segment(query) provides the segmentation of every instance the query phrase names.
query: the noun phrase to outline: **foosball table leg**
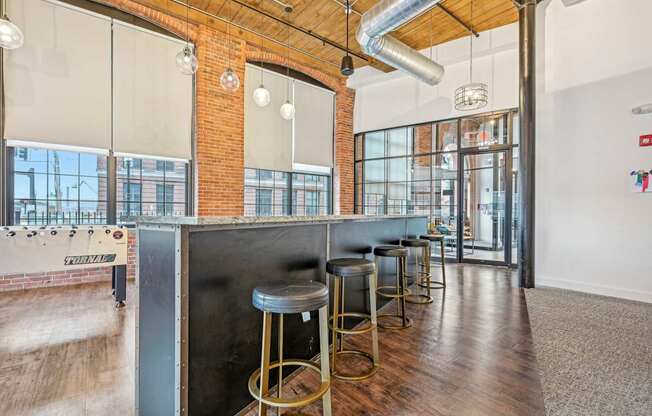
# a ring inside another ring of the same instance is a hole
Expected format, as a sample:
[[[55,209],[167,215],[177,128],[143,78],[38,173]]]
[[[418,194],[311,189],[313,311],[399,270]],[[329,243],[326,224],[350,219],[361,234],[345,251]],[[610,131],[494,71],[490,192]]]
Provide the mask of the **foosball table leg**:
[[[113,295],[115,300],[115,304],[116,308],[121,308],[125,306],[126,296],[126,278],[127,270],[126,265],[119,265],[117,266],[113,266],[112,277]]]

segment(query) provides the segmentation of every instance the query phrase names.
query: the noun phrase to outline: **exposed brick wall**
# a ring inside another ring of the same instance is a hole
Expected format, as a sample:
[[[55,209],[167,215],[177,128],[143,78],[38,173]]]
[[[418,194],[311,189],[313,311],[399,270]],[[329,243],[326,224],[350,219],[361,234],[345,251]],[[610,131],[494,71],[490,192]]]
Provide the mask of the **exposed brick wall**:
[[[102,281],[111,281],[112,275],[111,267],[90,267],[81,269],[45,272],[41,273],[17,274],[0,274],[0,292],[8,291],[77,284],[84,283]],[[128,255],[127,278],[134,279],[136,274],[136,260],[137,240],[135,231],[128,233]]]

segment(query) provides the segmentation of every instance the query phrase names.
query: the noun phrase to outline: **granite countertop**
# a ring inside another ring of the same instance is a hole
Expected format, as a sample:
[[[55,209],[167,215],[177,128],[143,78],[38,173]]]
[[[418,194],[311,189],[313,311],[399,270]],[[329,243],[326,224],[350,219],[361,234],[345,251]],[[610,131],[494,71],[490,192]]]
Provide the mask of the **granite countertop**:
[[[352,221],[350,222],[375,221],[394,219],[421,218],[427,215],[416,215],[400,216],[396,215],[376,216],[352,215],[330,215],[328,216],[293,216],[261,217],[228,216],[216,217],[135,217],[129,218],[129,222],[146,225],[177,225],[208,226],[212,225],[221,226],[254,225],[280,224],[333,223]]]

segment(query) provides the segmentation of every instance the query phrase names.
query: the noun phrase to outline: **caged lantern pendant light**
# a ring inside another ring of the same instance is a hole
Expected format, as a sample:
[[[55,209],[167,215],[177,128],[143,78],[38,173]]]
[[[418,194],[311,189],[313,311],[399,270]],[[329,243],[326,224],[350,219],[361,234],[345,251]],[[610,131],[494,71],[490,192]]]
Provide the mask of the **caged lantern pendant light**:
[[[22,47],[24,43],[24,35],[18,26],[11,22],[7,15],[6,11],[7,9],[5,0],[2,0],[2,10],[3,16],[0,20],[0,46],[1,48],[10,50]]]
[[[293,119],[295,114],[295,109],[294,105],[290,102],[290,88],[291,88],[289,72],[290,48],[290,37],[289,24],[287,27],[287,51],[286,74],[287,80],[286,102],[281,106],[280,110],[280,114],[282,118],[289,121]],[[288,22],[289,18],[290,9],[286,9],[288,16]]]
[[[470,78],[469,83],[458,88],[455,92],[455,109],[462,111],[468,111],[480,109],[486,106],[488,103],[489,94],[487,85],[483,83],[473,83],[473,32],[470,35]],[[471,23],[473,18],[473,0],[470,1],[471,12]]]
[[[189,0],[186,0],[186,8],[187,12],[186,19],[186,44],[182,51],[179,52],[176,56],[176,62],[177,66],[181,72],[186,75],[192,75],[197,72],[198,66],[198,60],[194,54],[189,42]]]
[[[260,83],[259,87],[254,90],[253,95],[253,99],[256,105],[261,108],[265,107],[270,104],[271,98],[270,91],[265,88],[263,80],[264,72],[264,65],[261,60],[260,79]],[[261,52],[262,54],[264,43],[264,39],[265,38],[261,37]]]
[[[341,67],[340,71],[342,75],[347,76],[351,76],[354,72],[354,67],[352,58],[349,54],[349,17],[352,10],[348,0],[347,0],[345,8],[346,18],[346,55],[342,58]]]
[[[240,86],[240,82],[239,78],[237,74],[231,67],[231,47],[230,34],[231,16],[227,25],[227,41],[228,53],[227,68],[225,72],[223,72],[220,78],[220,84],[223,89],[230,92],[234,92],[238,90]]]

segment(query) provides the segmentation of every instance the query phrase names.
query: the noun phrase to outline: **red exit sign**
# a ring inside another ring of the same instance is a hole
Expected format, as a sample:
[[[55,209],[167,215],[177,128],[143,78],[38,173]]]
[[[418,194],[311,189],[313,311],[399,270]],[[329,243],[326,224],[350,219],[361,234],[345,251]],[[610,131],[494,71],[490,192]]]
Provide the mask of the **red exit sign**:
[[[640,147],[643,147],[652,146],[652,134],[648,135],[644,135],[640,136],[639,143]]]

